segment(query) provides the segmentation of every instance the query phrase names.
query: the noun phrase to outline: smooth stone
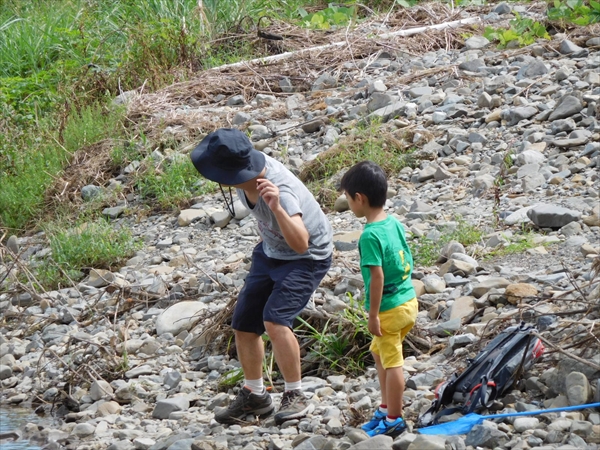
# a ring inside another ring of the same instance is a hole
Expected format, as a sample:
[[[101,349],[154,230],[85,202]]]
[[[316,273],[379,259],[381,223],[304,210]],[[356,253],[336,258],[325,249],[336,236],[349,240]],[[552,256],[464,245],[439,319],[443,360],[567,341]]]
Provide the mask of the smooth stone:
[[[198,319],[197,314],[208,307],[205,303],[197,301],[182,301],[171,306],[162,312],[156,319],[156,331],[159,336],[165,333],[169,333],[176,335],[185,330],[189,331],[189,330]]]

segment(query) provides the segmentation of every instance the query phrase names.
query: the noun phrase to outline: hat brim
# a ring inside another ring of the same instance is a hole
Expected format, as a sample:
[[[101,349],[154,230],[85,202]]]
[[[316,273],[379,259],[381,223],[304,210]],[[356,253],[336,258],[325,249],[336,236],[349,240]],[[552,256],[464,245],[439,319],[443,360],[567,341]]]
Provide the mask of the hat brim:
[[[232,186],[241,184],[259,176],[266,165],[266,159],[264,154],[253,148],[249,154],[250,164],[250,168],[246,168],[235,171],[218,167],[212,164],[208,163],[207,158],[201,158],[204,154],[205,148],[201,148],[202,144],[192,151],[192,158],[194,165],[201,175],[210,180],[220,184]]]

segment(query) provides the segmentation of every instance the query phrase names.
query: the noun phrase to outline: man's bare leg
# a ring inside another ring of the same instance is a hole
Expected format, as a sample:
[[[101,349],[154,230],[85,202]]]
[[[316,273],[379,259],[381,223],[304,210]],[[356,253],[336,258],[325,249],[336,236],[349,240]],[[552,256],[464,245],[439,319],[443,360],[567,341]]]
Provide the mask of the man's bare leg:
[[[244,377],[249,380],[256,380],[262,378],[262,366],[264,355],[264,347],[261,336],[260,336],[255,333],[239,331],[235,330],[235,338],[237,353],[239,359],[244,373]]]
[[[285,381],[289,383],[296,382],[301,380],[300,352],[298,341],[289,327],[269,322],[265,322],[265,327],[271,341],[273,348],[275,359]]]

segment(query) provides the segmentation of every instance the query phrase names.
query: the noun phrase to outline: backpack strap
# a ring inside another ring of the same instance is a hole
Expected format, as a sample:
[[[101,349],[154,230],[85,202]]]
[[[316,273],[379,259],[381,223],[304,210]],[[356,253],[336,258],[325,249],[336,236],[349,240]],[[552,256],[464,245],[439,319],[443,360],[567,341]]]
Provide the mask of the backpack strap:
[[[488,403],[496,399],[498,391],[495,382],[489,381],[485,374],[481,379],[480,383],[471,390],[470,396],[463,409],[466,414],[474,412],[478,407],[487,408]]]

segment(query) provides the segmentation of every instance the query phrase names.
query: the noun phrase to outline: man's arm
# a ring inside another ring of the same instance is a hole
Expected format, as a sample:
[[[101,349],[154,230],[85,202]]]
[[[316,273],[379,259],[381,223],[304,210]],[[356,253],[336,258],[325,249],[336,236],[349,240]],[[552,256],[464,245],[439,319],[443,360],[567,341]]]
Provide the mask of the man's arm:
[[[274,214],[286,243],[298,254],[303,254],[308,250],[309,238],[309,234],[303,222],[301,214],[296,214],[290,217],[280,204],[279,199],[279,188],[265,178],[257,180],[257,187],[260,195]]]
[[[369,266],[371,276],[370,289],[370,305],[368,317],[368,326],[369,330],[373,335],[378,336],[382,335],[380,328],[379,313],[383,293],[384,279],[384,274],[381,266]]]

